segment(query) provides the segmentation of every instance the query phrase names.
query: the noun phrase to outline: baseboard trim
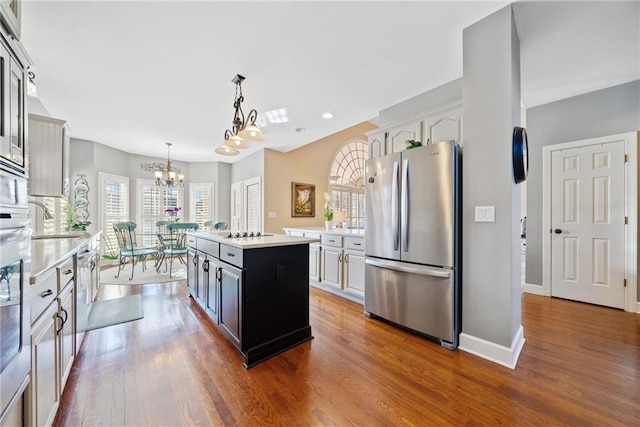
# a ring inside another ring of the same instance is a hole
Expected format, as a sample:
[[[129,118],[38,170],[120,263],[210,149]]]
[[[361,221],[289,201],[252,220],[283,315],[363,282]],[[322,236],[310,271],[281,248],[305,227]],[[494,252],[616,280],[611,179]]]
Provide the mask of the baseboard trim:
[[[637,302],[636,305],[636,313],[640,314],[640,302]]]
[[[470,353],[485,359],[504,366],[511,369],[515,369],[519,356],[525,342],[523,326],[520,326],[511,344],[510,348],[493,343],[477,337],[462,333],[460,335],[458,348],[463,351]]]
[[[522,286],[522,290],[523,292],[542,296],[548,296],[546,295],[545,295],[543,286],[524,283]]]

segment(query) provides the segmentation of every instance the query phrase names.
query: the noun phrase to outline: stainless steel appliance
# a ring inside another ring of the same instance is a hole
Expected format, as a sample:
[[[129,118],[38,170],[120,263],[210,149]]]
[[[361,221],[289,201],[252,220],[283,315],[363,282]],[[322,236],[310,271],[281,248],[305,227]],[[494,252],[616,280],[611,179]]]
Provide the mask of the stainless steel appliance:
[[[22,395],[30,380],[30,290],[29,285],[31,234],[32,230],[27,227],[29,221],[27,203],[27,184],[25,178],[0,170],[0,380],[0,425],[12,422],[9,418],[21,410]]]
[[[461,155],[457,142],[447,141],[368,160],[366,164],[365,203],[365,313],[384,319],[417,332],[439,339],[442,346],[451,349],[457,348],[460,323],[460,249],[461,227],[460,217],[461,201]]]

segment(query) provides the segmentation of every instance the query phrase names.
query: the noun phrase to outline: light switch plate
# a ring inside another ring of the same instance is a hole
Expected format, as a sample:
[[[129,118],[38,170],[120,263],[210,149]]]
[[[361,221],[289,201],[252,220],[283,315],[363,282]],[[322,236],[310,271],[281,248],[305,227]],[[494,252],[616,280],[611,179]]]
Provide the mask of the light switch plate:
[[[277,216],[277,212],[268,212],[268,217],[271,218],[276,218]]]
[[[475,222],[495,222],[495,206],[475,206]]]

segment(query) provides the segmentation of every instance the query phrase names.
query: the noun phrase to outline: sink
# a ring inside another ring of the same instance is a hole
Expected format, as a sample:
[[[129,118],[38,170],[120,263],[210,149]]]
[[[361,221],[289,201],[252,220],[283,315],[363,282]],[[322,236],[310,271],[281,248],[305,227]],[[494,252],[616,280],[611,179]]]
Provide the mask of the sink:
[[[55,239],[65,239],[82,237],[82,233],[66,233],[64,234],[48,234],[32,236],[31,239],[34,240]]]

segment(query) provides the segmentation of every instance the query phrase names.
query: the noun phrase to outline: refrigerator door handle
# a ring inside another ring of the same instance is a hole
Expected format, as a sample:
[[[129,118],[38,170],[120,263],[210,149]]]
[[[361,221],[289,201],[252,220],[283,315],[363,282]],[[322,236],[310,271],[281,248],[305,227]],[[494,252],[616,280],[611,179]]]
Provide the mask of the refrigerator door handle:
[[[393,165],[392,185],[391,198],[391,212],[392,232],[394,251],[398,250],[399,243],[398,222],[398,184],[399,166],[399,162],[395,161]]]
[[[421,275],[442,278],[451,278],[451,271],[449,270],[442,269],[425,266],[411,266],[401,263],[390,261],[384,261],[366,258],[365,263],[370,265],[391,270]]]
[[[401,222],[402,244],[404,252],[408,252],[408,230],[409,212],[408,189],[408,159],[403,160],[402,177],[401,200]]]

